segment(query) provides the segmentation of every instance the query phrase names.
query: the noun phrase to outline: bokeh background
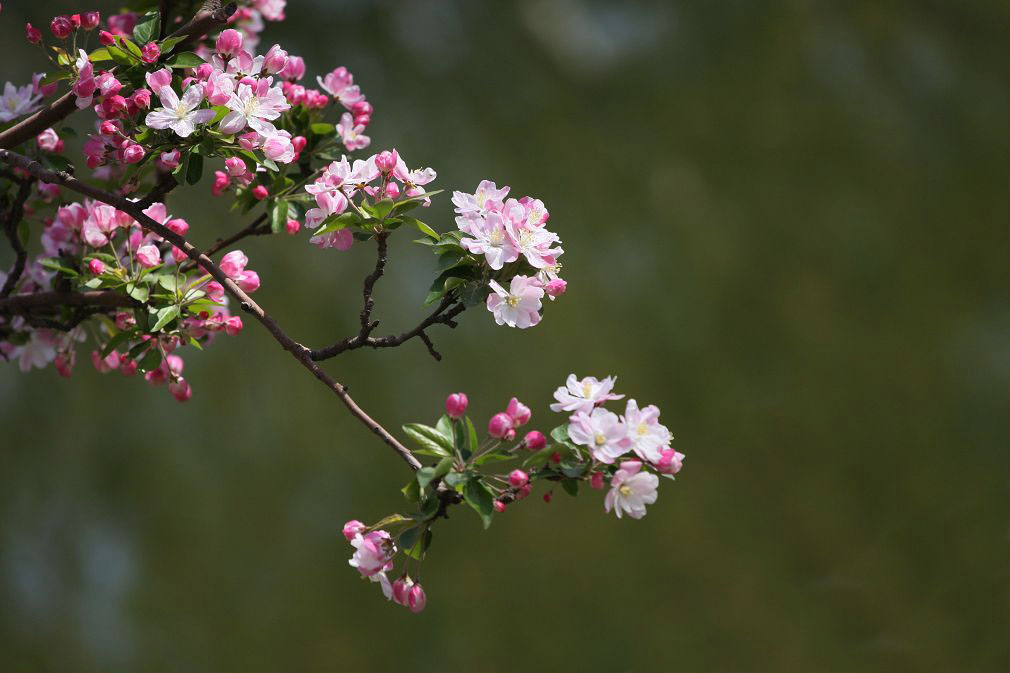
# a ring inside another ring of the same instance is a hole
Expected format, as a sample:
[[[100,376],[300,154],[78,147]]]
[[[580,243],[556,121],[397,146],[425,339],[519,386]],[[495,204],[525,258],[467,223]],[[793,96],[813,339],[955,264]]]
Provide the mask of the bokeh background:
[[[186,360],[195,396],[186,406],[140,381],[96,374],[84,361],[69,382],[48,371],[0,370],[0,646],[6,671],[552,671],[632,673],[658,671],[1006,671],[1010,665],[1010,440],[1010,303],[1008,299],[1008,6],[1001,2],[605,2],[589,0],[447,1],[291,0],[286,24],[269,25],[264,37],[306,57],[312,76],[346,64],[374,104],[373,149],[396,146],[412,165],[431,165],[440,173],[435,187],[470,190],[485,176],[545,200],[564,243],[569,292],[534,330],[498,329],[482,309],[464,313],[459,330],[432,333],[446,360],[436,364],[416,341],[398,350],[350,353],[326,365],[386,425],[437,418],[445,394],[464,389],[478,418],[488,418],[515,393],[532,405],[537,428],[557,423],[545,406],[566,374],[618,374],[620,391],[659,406],[688,462],[641,522],[605,516],[600,493],[523,502],[483,531],[475,515],[461,509],[439,525],[423,578],[430,604],[420,617],[384,602],[375,586],[358,580],[338,527],[349,518],[372,520],[399,508],[408,470],[257,327]],[[302,237],[260,238],[242,245],[263,279],[260,299],[296,337],[316,346],[353,330],[372,250],[318,251]],[[381,332],[415,324],[434,262],[405,235],[394,242],[389,272],[377,292]],[[13,1],[2,8],[3,78],[23,82],[41,64],[21,39],[25,19],[42,25],[70,3]],[[202,245],[240,225],[203,186],[168,201]],[[438,229],[452,227],[450,200],[442,196],[425,216]]]

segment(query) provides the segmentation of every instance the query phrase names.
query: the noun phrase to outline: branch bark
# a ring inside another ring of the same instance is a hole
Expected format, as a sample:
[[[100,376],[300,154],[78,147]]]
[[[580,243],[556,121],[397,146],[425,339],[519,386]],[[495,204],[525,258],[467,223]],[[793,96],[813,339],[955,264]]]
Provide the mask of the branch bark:
[[[16,256],[15,262],[0,291],[0,298],[6,298],[12,293],[25,268],[27,257],[27,252],[20,239],[17,229],[23,214],[24,205],[28,198],[35,180],[29,178],[19,181],[19,188],[14,201],[7,210],[5,217],[1,214],[4,232],[7,237]]]
[[[422,465],[413,454],[380,424],[369,416],[349,395],[345,386],[332,378],[313,361],[309,350],[289,337],[273,318],[253,300],[207,256],[181,236],[146,215],[138,208],[136,203],[78,180],[66,172],[50,171],[34,160],[6,149],[0,149],[0,160],[13,166],[21,168],[37,178],[46,182],[58,184],[78,193],[106,203],[130,215],[145,229],[155,233],[185,252],[188,257],[204,269],[225,288],[226,292],[238,302],[242,309],[261,323],[279,345],[342,401],[350,413],[393,449],[415,471]]]

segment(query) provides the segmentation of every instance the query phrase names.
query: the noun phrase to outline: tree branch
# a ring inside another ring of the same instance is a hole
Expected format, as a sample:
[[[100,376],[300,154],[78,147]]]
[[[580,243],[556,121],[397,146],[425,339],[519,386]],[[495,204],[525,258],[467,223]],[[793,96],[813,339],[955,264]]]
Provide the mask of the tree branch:
[[[6,298],[11,294],[24,271],[27,258],[27,252],[20,239],[17,229],[23,214],[23,207],[29,196],[34,182],[33,177],[19,181],[19,188],[14,201],[10,206],[5,217],[0,214],[3,224],[3,229],[16,255],[15,263],[0,292],[0,298]]]
[[[68,306],[127,307],[135,306],[137,302],[121,292],[110,290],[100,291],[70,292],[55,291],[16,295],[0,299],[0,311],[15,313],[24,313],[41,308],[52,308]]]
[[[196,262],[224,287],[225,291],[237,301],[242,309],[259,321],[279,345],[342,401],[350,413],[395,450],[412,469],[417,470],[422,465],[413,454],[381,425],[360,408],[348,393],[346,387],[332,378],[312,360],[309,350],[289,337],[271,316],[251,298],[206,255],[201,252],[185,239],[148,216],[136,207],[136,203],[78,180],[67,173],[46,170],[41,164],[27,157],[4,149],[0,149],[0,161],[22,168],[39,179],[61,185],[71,190],[108,204],[130,215],[145,229],[155,233],[182,250],[192,260]]]
[[[237,10],[237,5],[234,1],[223,5],[221,0],[205,0],[201,8],[188,23],[172,33],[168,37],[186,36],[185,40],[177,44],[173,51],[182,51],[194,41],[219,27],[225,25],[228,19]]]
[[[219,238],[216,243],[207,249],[203,254],[209,256],[249,236],[255,236],[273,233],[270,227],[260,227],[267,219],[267,214],[262,214],[254,220],[247,226],[234,234],[226,238]],[[197,266],[195,262],[190,261],[181,267],[181,271],[186,272]]]

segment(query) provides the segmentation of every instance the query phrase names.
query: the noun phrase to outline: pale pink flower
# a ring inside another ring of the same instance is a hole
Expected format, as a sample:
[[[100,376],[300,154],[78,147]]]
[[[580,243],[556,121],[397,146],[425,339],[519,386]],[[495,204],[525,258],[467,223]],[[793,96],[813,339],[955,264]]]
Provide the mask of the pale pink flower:
[[[315,193],[316,208],[309,209],[306,213],[305,221],[308,228],[317,228],[324,220],[333,215],[342,214],[346,209],[348,205],[348,199],[342,192],[338,190],[332,191],[323,191]]]
[[[350,520],[343,525],[342,533],[346,539],[350,542],[358,535],[363,533],[368,528],[365,524],[357,520]]]
[[[594,459],[604,463],[610,464],[626,453],[630,448],[625,425],[617,415],[603,408],[595,408],[591,413],[579,412],[572,416],[568,428],[568,435],[574,443],[588,448]]]
[[[512,278],[508,292],[494,280],[489,282],[492,292],[487,299],[487,309],[493,313],[497,324],[523,329],[536,325],[541,319],[539,312],[542,305],[543,289],[536,284],[534,279],[521,275],[517,275]]]
[[[164,68],[157,71],[146,73],[145,80],[152,91],[159,92],[163,87],[171,86],[172,78],[172,71],[168,68]]]
[[[161,264],[161,257],[159,249],[154,245],[148,244],[142,246],[137,250],[136,255],[137,260],[144,268],[151,268]]]
[[[366,127],[360,124],[355,124],[351,114],[345,112],[336,127],[347,150],[350,151],[367,148],[370,144],[370,137],[363,135]]]
[[[528,423],[531,417],[531,411],[529,407],[519,401],[516,397],[512,397],[507,406],[506,412],[512,420],[514,427],[520,427]]]
[[[346,251],[352,246],[354,239],[351,231],[345,228],[334,231],[318,236],[314,236],[309,239],[310,243],[322,249],[330,248],[334,248],[341,251]]]
[[[233,279],[239,276],[245,269],[249,261],[247,256],[240,250],[236,250],[228,253],[221,260],[219,267],[226,275]]]
[[[452,202],[456,206],[455,212],[460,215],[473,215],[484,216],[496,207],[500,208],[509,191],[509,187],[498,188],[494,182],[487,180],[482,180],[473,194],[469,194],[458,191],[453,192]]]
[[[670,448],[664,448],[661,453],[661,457],[656,463],[656,467],[661,473],[675,475],[682,469],[683,461],[687,456]]]
[[[210,109],[196,109],[202,101],[204,95],[202,87],[198,85],[188,87],[181,100],[170,86],[163,87],[157,91],[163,107],[149,113],[145,118],[145,122],[149,127],[161,130],[168,128],[172,130],[181,137],[187,137],[194,132],[197,124],[205,124],[213,119],[216,113]]]
[[[641,472],[642,463],[635,461],[627,461],[621,463],[620,469],[615,473],[611,481],[611,489],[605,498],[605,511],[610,512],[613,508],[618,518],[622,518],[622,512],[636,519],[640,519],[646,515],[646,505],[655,503],[658,496],[657,491],[659,479],[656,475],[648,472]]]
[[[590,376],[579,380],[575,374],[570,374],[566,380],[566,384],[556,389],[554,396],[557,402],[550,405],[550,409],[556,412],[567,411],[574,412],[583,411],[588,413],[596,406],[611,400],[621,399],[625,396],[611,393],[617,377],[610,376],[600,380]]]
[[[392,558],[396,551],[396,547],[389,533],[384,530],[378,530],[363,535],[359,533],[351,540],[351,544],[356,550],[349,561],[349,565],[357,569],[363,575],[367,577],[393,569]]]
[[[358,86],[353,84],[353,76],[345,67],[341,66],[328,73],[324,78],[317,77],[317,81],[320,87],[347,108],[364,98]]]
[[[414,583],[409,589],[407,593],[407,607],[414,613],[419,613],[425,609],[426,605],[426,595],[420,583]]]
[[[286,131],[280,131],[265,138],[262,145],[262,149],[266,157],[276,162],[285,164],[290,163],[295,159],[295,151],[290,138],[290,134]]]
[[[52,128],[48,128],[37,136],[36,140],[40,149],[49,152],[62,152],[64,143]]]
[[[248,126],[261,135],[268,136],[276,133],[276,129],[271,122],[290,107],[280,87],[270,87],[272,78],[257,81],[255,90],[247,84],[239,84],[237,91],[231,94],[226,106],[232,111],[222,119],[219,129],[222,133],[229,134],[237,133]]]
[[[655,463],[660,460],[663,448],[667,446],[672,439],[672,435],[666,427],[659,423],[660,410],[652,404],[640,410],[635,399],[629,399],[622,419],[626,426],[631,449],[645,462]]]
[[[33,368],[44,368],[55,359],[57,352],[54,338],[48,330],[36,330],[31,332],[27,342],[15,349],[13,356],[18,358],[20,371],[26,372]]]
[[[500,270],[504,265],[517,260],[520,253],[507,233],[503,219],[499,213],[493,212],[484,217],[456,218],[459,228],[473,238],[463,237],[460,241],[460,245],[469,252],[476,254],[483,254],[489,266],[495,270]]]

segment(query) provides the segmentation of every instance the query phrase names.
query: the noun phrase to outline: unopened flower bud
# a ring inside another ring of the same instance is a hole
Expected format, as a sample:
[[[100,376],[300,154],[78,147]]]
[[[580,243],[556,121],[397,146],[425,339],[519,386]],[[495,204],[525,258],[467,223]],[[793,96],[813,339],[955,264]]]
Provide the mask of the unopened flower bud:
[[[80,15],[81,28],[89,31],[92,30],[98,26],[100,22],[100,13],[97,11],[92,11],[88,12],[85,12]]]
[[[156,62],[160,56],[160,49],[155,42],[148,42],[142,49],[142,62],[150,64]]]
[[[367,528],[364,523],[357,520],[350,520],[344,524],[342,531],[345,538],[349,541],[353,540],[357,534],[363,533]]]
[[[98,275],[103,274],[106,268],[104,262],[96,258],[94,258],[89,261],[88,267],[91,274]]]
[[[218,37],[216,43],[216,51],[221,54],[227,56],[234,56],[241,50],[243,41],[241,33],[233,29],[225,29]]]
[[[192,396],[192,390],[187,381],[184,378],[181,377],[169,382],[168,388],[173,397],[180,402],[187,402]]]
[[[243,175],[248,171],[245,163],[241,158],[235,157],[231,157],[225,160],[225,166],[229,175],[233,177],[238,177]]]
[[[50,29],[54,36],[61,40],[67,38],[73,30],[73,24],[70,18],[64,15],[60,15],[53,18],[50,24]]]
[[[407,592],[407,607],[414,613],[419,613],[425,609],[426,605],[426,595],[420,583],[414,583]]]
[[[37,44],[41,42],[41,32],[30,23],[26,23],[26,29],[25,27],[27,41],[33,44]]]
[[[396,165],[398,157],[395,150],[391,151],[381,151],[376,157],[375,164],[377,169],[381,172],[387,174],[391,173],[394,169]]]
[[[529,483],[529,477],[527,473],[520,469],[515,469],[509,474],[508,479],[510,485],[514,488],[520,488]]]
[[[448,396],[445,404],[446,412],[452,419],[457,419],[463,416],[468,405],[468,399],[465,393],[453,393]]]
[[[543,496],[543,501],[546,503],[550,503],[553,497],[553,491],[547,491]]]
[[[501,439],[512,429],[512,419],[507,413],[501,412],[492,417],[488,424],[488,434],[493,437]]]
[[[104,30],[99,30],[99,42],[104,46],[111,46],[115,44],[115,36],[111,33]]]
[[[529,407],[519,402],[517,398],[512,397],[507,406],[506,412],[512,419],[514,427],[519,427],[528,423],[531,417],[531,411]]]
[[[590,479],[590,484],[593,489],[600,490],[604,488],[604,474],[601,472],[594,472]]]
[[[123,156],[126,163],[136,163],[142,160],[145,155],[145,150],[140,144],[132,144],[127,147],[124,150]]]
[[[502,513],[506,510],[506,504],[499,500],[495,500],[493,504],[494,510],[498,513]]]
[[[524,438],[523,441],[525,448],[532,451],[536,451],[546,447],[546,437],[541,431],[534,430],[527,433]]]
[[[258,185],[252,189],[252,194],[254,198],[261,201],[265,199],[270,195],[266,187],[262,185]]]
[[[299,221],[295,219],[287,219],[285,226],[286,232],[290,235],[295,235],[300,231],[301,225]]]

